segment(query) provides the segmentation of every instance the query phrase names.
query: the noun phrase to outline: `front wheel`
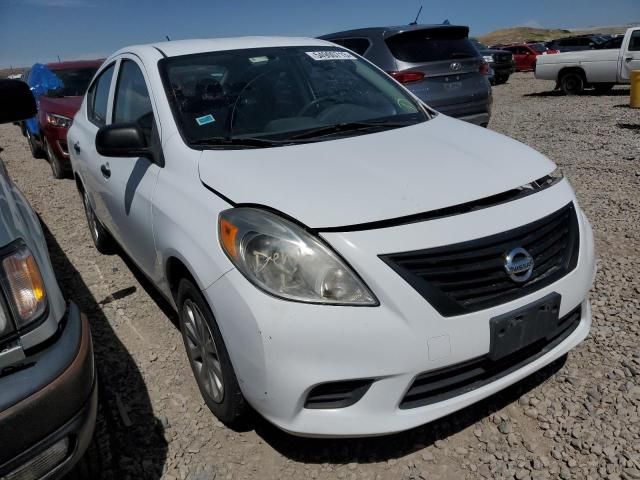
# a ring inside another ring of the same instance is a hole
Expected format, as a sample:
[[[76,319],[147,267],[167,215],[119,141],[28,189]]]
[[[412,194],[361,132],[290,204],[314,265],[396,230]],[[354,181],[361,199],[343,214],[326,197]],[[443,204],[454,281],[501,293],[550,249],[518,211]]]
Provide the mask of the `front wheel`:
[[[246,402],[240,390],[238,382],[219,328],[207,303],[199,289],[187,280],[183,279],[179,282],[177,301],[181,330],[189,362],[201,394],[208,407],[218,419],[229,426],[234,427],[242,423],[248,410]]]
[[[567,95],[577,95],[583,92],[584,88],[584,81],[583,77],[580,73],[576,72],[570,72],[563,74],[559,81],[561,90]]]
[[[26,128],[26,136],[27,140],[31,153],[32,157],[36,159],[40,159],[45,158],[45,153],[42,149],[37,143],[32,133]]]
[[[64,168],[62,164],[58,158],[53,151],[48,141],[45,140],[45,150],[47,159],[50,164],[52,172],[54,178],[59,179],[63,179],[65,176]]]

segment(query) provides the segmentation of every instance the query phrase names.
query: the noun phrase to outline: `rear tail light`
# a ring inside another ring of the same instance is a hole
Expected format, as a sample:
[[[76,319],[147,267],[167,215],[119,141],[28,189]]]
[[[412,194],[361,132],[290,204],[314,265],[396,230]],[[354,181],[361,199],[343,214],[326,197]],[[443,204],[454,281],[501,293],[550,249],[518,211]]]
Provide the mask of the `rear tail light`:
[[[391,72],[386,72],[394,78],[399,82],[403,84],[411,83],[420,81],[424,79],[426,75],[422,72],[414,71],[405,71],[401,72],[395,71],[389,71]]]
[[[482,61],[479,68],[479,73],[483,75],[488,75],[489,73],[489,64],[486,62]]]

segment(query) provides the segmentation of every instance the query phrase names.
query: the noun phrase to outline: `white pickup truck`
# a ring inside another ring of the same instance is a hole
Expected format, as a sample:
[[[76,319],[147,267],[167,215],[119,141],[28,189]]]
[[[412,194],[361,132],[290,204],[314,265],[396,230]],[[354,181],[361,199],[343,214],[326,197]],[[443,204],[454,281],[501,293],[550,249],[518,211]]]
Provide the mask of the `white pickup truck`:
[[[620,49],[609,49],[569,52],[550,55],[538,56],[535,74],[537,79],[556,80],[558,86],[566,95],[573,95],[581,93],[586,87],[593,87],[597,92],[602,93],[609,91],[615,84],[630,84],[630,75],[632,70],[640,70],[640,26],[627,29]]]

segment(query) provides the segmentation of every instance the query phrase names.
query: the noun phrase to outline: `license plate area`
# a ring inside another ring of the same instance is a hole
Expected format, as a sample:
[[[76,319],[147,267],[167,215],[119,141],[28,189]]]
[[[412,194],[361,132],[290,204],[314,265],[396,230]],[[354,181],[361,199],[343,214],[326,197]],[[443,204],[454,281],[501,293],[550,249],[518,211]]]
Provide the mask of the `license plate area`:
[[[561,295],[553,292],[539,300],[518,309],[490,319],[490,346],[489,359],[496,361],[527,347],[543,339],[549,340],[553,338],[558,329]]]

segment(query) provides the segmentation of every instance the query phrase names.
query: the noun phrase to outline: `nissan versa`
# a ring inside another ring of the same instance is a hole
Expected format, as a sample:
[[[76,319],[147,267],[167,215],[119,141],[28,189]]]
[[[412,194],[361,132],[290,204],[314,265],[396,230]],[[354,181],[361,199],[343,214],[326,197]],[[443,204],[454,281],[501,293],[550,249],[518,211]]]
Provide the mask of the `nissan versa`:
[[[373,64],[327,41],[301,38],[242,38],[177,41],[121,49],[106,61],[93,80],[68,135],[75,176],[96,247],[104,253],[117,242],[177,309],[188,358],[205,402],[218,418],[232,426],[250,406],[283,430],[309,436],[365,436],[405,430],[451,413],[505,388],[565,354],[587,336],[592,319],[587,294],[595,273],[592,232],[570,186],[549,159],[512,139],[436,113]]]

